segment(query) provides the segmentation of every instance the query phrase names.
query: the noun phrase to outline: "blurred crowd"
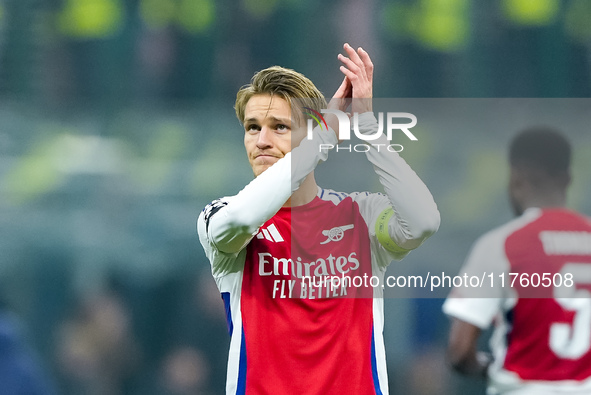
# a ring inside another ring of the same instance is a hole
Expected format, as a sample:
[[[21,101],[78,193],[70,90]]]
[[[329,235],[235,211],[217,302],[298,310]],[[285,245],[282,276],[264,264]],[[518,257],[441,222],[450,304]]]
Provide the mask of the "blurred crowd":
[[[33,328],[24,328],[6,307],[0,315],[0,394],[12,394],[10,384],[28,387],[31,394],[156,394],[183,395],[218,394],[223,392],[227,346],[225,313],[215,285],[208,275],[190,279],[173,281],[160,285],[155,289],[133,289],[133,284],[126,284],[113,280],[108,287],[68,302],[69,307],[53,327],[40,328],[51,350],[41,359],[34,346],[37,342],[29,336]]]
[[[18,96],[54,108],[70,104],[115,109],[138,102],[231,99],[239,87],[249,80],[254,71],[275,64],[293,68],[306,74],[326,92],[333,92],[339,79],[336,55],[343,41],[363,46],[374,55],[378,80],[375,93],[380,97],[585,97],[591,93],[590,40],[591,5],[585,0],[504,0],[496,2],[465,0],[329,0],[325,1],[259,0],[1,0],[0,8],[0,98]]]

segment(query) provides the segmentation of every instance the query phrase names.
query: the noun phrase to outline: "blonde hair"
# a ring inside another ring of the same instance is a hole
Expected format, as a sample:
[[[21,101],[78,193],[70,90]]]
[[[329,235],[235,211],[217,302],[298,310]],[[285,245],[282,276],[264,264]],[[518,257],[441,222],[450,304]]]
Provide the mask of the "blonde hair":
[[[247,103],[253,95],[260,94],[265,94],[276,95],[287,101],[292,106],[292,117],[298,118],[302,114],[301,107],[308,107],[320,112],[321,108],[326,108],[327,104],[326,100],[322,94],[310,80],[302,74],[290,69],[278,66],[273,66],[255,73],[250,84],[244,86],[238,91],[234,108],[235,108],[237,119],[244,124],[245,116],[245,108]],[[299,111],[294,111],[294,106],[300,109]]]

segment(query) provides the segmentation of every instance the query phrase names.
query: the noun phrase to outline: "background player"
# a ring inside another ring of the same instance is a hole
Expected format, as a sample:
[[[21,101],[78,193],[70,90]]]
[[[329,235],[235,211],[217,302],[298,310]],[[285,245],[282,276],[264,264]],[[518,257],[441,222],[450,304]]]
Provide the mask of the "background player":
[[[591,224],[586,217],[565,208],[567,187],[570,183],[570,168],[571,148],[567,140],[558,132],[547,128],[532,128],[517,135],[511,143],[509,155],[510,169],[509,195],[514,211],[518,218],[484,235],[476,242],[461,271],[471,274],[495,272],[495,276],[505,273],[532,279],[532,284],[543,284],[534,288],[518,280],[511,289],[506,281],[503,287],[498,283],[490,296],[478,298],[464,297],[475,296],[465,289],[454,289],[442,308],[452,319],[448,350],[448,358],[452,366],[461,373],[490,378],[488,393],[523,394],[591,393],[591,302],[589,288],[591,281]],[[495,331],[490,342],[494,357],[477,351],[477,341],[482,331],[495,320]],[[573,282],[566,285],[564,280],[572,277]]]
[[[256,73],[251,83],[237,92],[236,113],[245,130],[244,141],[247,155],[256,178],[235,196],[219,199],[207,206],[198,218],[199,238],[212,265],[212,272],[226,306],[231,339],[226,388],[227,393],[286,394],[388,394],[388,388],[383,340],[383,306],[379,289],[359,294],[349,287],[337,290],[303,284],[302,275],[321,279],[336,274],[351,276],[374,275],[382,278],[391,260],[402,258],[438,229],[440,215],[428,189],[397,153],[372,150],[365,154],[375,168],[386,194],[355,193],[349,194],[318,188],[313,171],[318,162],[327,159],[328,150],[318,150],[319,144],[337,145],[336,120],[326,117],[334,130],[315,128],[313,140],[304,139],[306,128],[298,121],[296,100],[319,112],[326,104],[324,97],[307,77],[288,69],[273,67]],[[356,50],[345,43],[346,56],[339,55],[345,77],[328,108],[346,111],[348,97],[353,99],[352,110],[359,113],[359,127],[362,133],[375,133],[378,124],[371,110],[373,65],[368,54],[360,48]],[[343,238],[327,240],[326,234],[341,229]]]

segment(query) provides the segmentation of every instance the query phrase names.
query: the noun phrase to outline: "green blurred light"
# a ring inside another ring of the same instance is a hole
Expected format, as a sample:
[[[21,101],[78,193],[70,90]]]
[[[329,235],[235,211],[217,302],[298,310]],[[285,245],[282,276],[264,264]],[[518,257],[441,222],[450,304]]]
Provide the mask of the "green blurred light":
[[[507,19],[516,24],[528,26],[543,26],[548,25],[554,22],[558,14],[560,6],[559,0],[503,0],[502,5],[502,9]]]
[[[425,47],[440,51],[455,51],[464,47],[469,37],[470,22],[469,18],[470,0],[422,0],[418,2],[405,4],[394,2],[387,3],[384,7],[381,14],[381,23],[385,31],[395,38],[413,37]]]
[[[24,204],[46,193],[53,191],[63,182],[64,176],[59,170],[55,160],[57,160],[56,153],[59,147],[60,135],[52,139],[39,141],[30,153],[19,158],[17,164],[10,169],[2,181],[6,188],[8,201],[16,205]]]
[[[454,15],[432,12],[434,13],[423,14],[421,27],[417,33],[420,41],[427,46],[434,49],[442,51],[451,51],[459,49],[465,44],[468,36],[468,21],[464,18]]]
[[[248,13],[253,17],[260,20],[266,19],[275,9],[277,5],[277,0],[242,0],[242,5],[246,12]]]
[[[180,25],[187,31],[191,33],[201,33],[206,31],[212,26],[215,19],[215,8],[213,0],[180,0],[177,17]]]
[[[123,9],[120,0],[68,0],[64,8],[58,18],[58,26],[63,33],[70,36],[80,38],[105,38],[113,35],[120,29],[123,19]]]
[[[149,140],[145,158],[138,158],[132,162],[130,174],[139,187],[146,193],[151,193],[163,190],[171,179],[171,175],[174,170],[175,161],[182,157],[188,146],[189,135],[185,126],[175,122],[164,122],[158,126],[156,132]]]
[[[389,33],[393,37],[402,36],[407,35],[409,31],[408,27],[414,15],[412,8],[409,7],[404,4],[393,2],[395,3],[387,3],[380,14],[380,18],[381,24],[385,31]]]
[[[176,8],[174,0],[142,0],[140,4],[140,14],[143,20],[150,28],[155,29],[163,28],[170,24],[174,17]]]
[[[163,160],[179,159],[186,150],[189,137],[187,130],[183,125],[173,122],[167,122],[160,125],[157,134],[150,140],[149,147],[149,156],[154,159]]]
[[[469,33],[469,0],[422,0],[417,11],[417,17],[414,26],[410,27],[414,30],[416,36],[421,43],[429,48],[441,51],[454,51],[460,49],[466,44]]]
[[[583,43],[588,44],[591,39],[591,1],[587,0],[573,0],[566,12],[565,19],[566,30],[569,35],[578,41]]]
[[[234,175],[233,171],[229,171],[232,166],[236,166],[236,160],[243,159],[243,166],[248,166],[244,150],[233,144],[229,145],[223,141],[212,139],[205,144],[201,151],[197,153],[197,159],[194,163],[188,181],[189,189],[197,196],[218,196],[224,193],[223,190],[229,186]],[[229,160],[235,161],[230,164]]]

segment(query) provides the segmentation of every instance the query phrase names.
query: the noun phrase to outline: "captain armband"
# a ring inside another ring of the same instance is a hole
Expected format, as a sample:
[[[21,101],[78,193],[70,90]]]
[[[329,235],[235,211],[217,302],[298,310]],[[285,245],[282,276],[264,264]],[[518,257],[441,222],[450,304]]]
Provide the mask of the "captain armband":
[[[388,226],[390,218],[394,215],[394,211],[391,207],[386,209],[378,216],[375,227],[376,235],[380,244],[388,251],[394,253],[404,253],[410,251],[407,249],[405,249],[397,245],[391,238],[388,230]]]

